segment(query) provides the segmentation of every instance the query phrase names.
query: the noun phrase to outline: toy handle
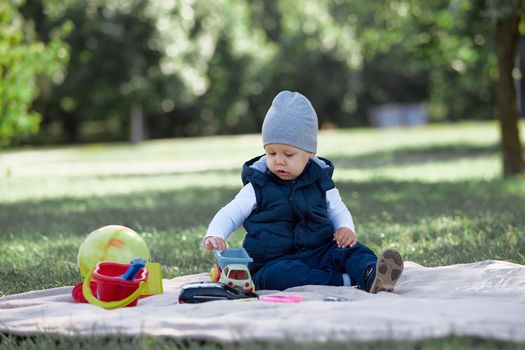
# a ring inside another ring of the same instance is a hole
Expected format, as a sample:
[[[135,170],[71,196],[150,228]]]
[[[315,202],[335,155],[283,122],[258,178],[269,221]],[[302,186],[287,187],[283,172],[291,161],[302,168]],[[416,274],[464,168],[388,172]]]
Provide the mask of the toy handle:
[[[138,258],[133,260],[132,260],[128,269],[123,275],[117,277],[127,280],[133,280],[139,271],[139,270],[145,266],[146,262],[146,260],[142,258]]]
[[[145,286],[145,282],[143,281],[140,282],[138,288],[131,294],[125,298],[121,300],[107,302],[101,301],[94,297],[90,288],[90,284],[92,276],[93,271],[92,269],[84,279],[82,287],[82,291],[85,298],[89,303],[102,307],[109,310],[127,306],[137,298],[140,296]]]

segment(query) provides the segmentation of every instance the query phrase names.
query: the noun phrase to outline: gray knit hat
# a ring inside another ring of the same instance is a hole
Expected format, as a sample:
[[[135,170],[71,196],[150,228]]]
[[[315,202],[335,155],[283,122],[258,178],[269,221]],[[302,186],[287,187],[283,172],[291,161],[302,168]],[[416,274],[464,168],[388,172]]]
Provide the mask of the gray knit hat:
[[[275,98],[265,117],[262,128],[262,132],[263,146],[273,143],[287,144],[314,153],[317,151],[317,141],[318,121],[316,113],[312,105],[308,99],[298,92],[282,91]]]

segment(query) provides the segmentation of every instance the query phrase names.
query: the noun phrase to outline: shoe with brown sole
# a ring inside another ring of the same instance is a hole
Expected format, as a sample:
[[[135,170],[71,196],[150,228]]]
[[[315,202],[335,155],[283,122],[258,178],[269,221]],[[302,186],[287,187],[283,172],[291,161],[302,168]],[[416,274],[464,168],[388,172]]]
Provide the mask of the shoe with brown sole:
[[[392,292],[396,283],[399,279],[402,273],[404,266],[403,260],[400,253],[394,249],[388,248],[382,252],[378,259],[376,266],[376,271],[374,280],[370,289],[370,293],[375,294],[382,291],[388,292]]]

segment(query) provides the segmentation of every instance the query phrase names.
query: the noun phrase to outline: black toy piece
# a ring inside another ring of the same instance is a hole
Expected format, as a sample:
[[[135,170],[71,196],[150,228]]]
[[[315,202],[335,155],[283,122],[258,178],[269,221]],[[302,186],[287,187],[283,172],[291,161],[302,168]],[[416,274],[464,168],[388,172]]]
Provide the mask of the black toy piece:
[[[258,298],[258,294],[251,292],[247,292],[232,288],[225,284],[220,282],[202,282],[198,283],[191,283],[182,287],[178,301],[180,303],[198,303],[217,300],[232,300],[248,298]]]

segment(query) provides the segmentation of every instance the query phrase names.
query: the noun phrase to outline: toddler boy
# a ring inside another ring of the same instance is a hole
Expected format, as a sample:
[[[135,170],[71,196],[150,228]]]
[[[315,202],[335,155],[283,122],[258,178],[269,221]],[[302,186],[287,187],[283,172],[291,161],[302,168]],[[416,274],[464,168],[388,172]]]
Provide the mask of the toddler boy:
[[[317,115],[309,100],[298,92],[281,91],[275,98],[265,117],[262,128],[262,137],[265,154],[251,159],[244,164],[242,172],[243,187],[233,200],[219,211],[211,222],[203,242],[205,248],[225,250],[227,238],[242,224],[247,232],[242,245],[254,260],[249,266],[257,289],[282,290],[299,285],[354,285],[369,292],[392,291],[403,270],[403,261],[400,254],[394,249],[386,249],[378,258],[372,250],[358,241],[352,217],[332,180],[334,166],[329,160],[316,156],[318,124]]]

